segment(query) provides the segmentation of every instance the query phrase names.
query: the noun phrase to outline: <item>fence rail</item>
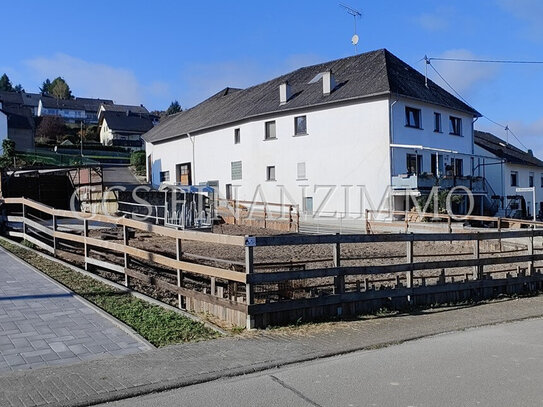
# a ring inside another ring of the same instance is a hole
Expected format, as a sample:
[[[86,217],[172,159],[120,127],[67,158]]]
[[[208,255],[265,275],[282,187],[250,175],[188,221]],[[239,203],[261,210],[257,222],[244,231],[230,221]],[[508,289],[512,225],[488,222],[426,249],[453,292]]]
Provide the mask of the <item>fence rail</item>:
[[[447,221],[447,231],[451,234],[453,231],[452,225],[456,222],[456,218],[463,222],[467,221],[476,222],[490,223],[495,225],[496,229],[501,230],[505,228],[538,227],[543,228],[543,222],[530,220],[497,217],[474,215],[454,215],[435,213],[400,211],[372,210],[366,210],[366,233],[373,233],[373,226],[390,226],[391,222],[385,222],[377,218],[381,214],[394,217],[401,221],[403,217],[404,227],[404,232],[408,233],[411,227],[415,225],[419,226],[423,225],[429,229],[439,226],[439,223],[428,223],[430,222],[420,223],[426,219]]]

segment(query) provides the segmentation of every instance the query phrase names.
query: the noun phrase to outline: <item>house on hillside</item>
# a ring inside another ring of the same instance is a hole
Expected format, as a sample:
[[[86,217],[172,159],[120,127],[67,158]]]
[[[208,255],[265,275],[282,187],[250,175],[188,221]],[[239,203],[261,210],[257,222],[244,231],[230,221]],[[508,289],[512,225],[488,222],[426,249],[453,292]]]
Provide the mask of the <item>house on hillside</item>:
[[[103,145],[116,146],[128,148],[132,150],[142,150],[144,146],[141,136],[153,127],[153,120],[146,108],[142,106],[116,105],[101,105],[98,112],[98,116],[100,131],[100,140]]]
[[[15,142],[15,147],[17,151],[26,151],[34,148],[35,123],[30,109],[20,105],[15,105],[3,104],[1,110],[6,117],[7,121],[7,138]]]
[[[83,122],[89,124],[98,124],[98,111],[101,105],[114,103],[110,100],[85,98],[65,99],[56,99],[56,98],[44,95],[40,98],[38,106],[38,116],[57,116],[62,118],[67,123],[78,123]]]
[[[486,179],[490,185],[494,196],[500,205],[497,215],[505,217],[531,217],[534,213],[534,209],[536,215],[543,210],[543,162],[534,156],[531,150],[524,151],[514,146],[490,133],[475,131],[474,137],[475,147],[475,153],[478,155],[475,172]],[[516,188],[530,188],[535,187],[535,204],[532,192],[517,192]]]
[[[21,93],[22,103],[24,107],[26,107],[30,109],[33,116],[38,116],[38,112],[39,102],[42,96],[41,94],[33,93],[29,93],[23,92]]]
[[[472,175],[475,162],[473,138],[473,121],[481,114],[446,91],[385,49],[381,49],[337,60],[301,68],[261,84],[244,89],[226,88],[194,107],[169,117],[143,135],[146,148],[149,181],[157,188],[161,183],[206,184],[217,186],[221,197],[259,201],[297,203],[305,213],[364,215],[364,209],[391,208],[402,210],[410,203],[405,194],[424,195],[438,182],[442,187],[467,186],[482,196],[486,196],[483,182]],[[458,210],[466,210],[464,202]]]
[[[0,129],[0,138],[5,136],[15,142],[15,146],[18,151],[22,151],[32,149],[34,145],[35,123],[33,118],[31,109],[25,106],[23,102],[23,93],[17,92],[10,92],[0,91],[0,100],[2,116],[5,117],[5,125],[8,127]],[[0,119],[0,126],[3,126],[4,120]]]

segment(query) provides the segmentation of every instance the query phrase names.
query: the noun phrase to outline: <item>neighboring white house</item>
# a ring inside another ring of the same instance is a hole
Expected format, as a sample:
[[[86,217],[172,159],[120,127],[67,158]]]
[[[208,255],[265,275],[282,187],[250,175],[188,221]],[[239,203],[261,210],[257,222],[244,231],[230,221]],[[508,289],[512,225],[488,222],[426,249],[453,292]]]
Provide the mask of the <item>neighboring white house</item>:
[[[145,149],[141,135],[150,130],[153,126],[153,121],[149,113],[146,108],[142,106],[114,105],[101,105],[98,114],[98,121],[100,129],[100,141],[103,145],[124,147],[133,150],[140,150]]]
[[[473,136],[473,120],[480,114],[429,80],[426,87],[424,76],[384,49],[303,68],[261,84],[243,90],[227,88],[194,107],[168,118],[145,134],[149,181],[156,187],[163,183],[202,184],[207,183],[217,186],[222,197],[253,201],[296,203],[306,212],[362,214],[364,209],[393,207],[400,209],[404,208],[406,187],[420,194],[428,193],[439,176],[447,187],[467,184],[482,190],[482,182],[471,182],[474,165]]]
[[[94,124],[98,123],[98,110],[102,104],[113,104],[113,101],[109,100],[86,98],[64,99],[58,99],[48,96],[43,96],[39,99],[37,116],[56,116],[61,117],[66,123],[75,123],[84,122],[90,124]]]
[[[476,172],[486,179],[493,189],[493,193],[500,204],[498,215],[507,217],[514,216],[533,216],[534,205],[532,192],[517,192],[516,189],[534,187],[536,196],[535,203],[535,213],[538,214],[543,208],[543,162],[534,156],[531,150],[525,152],[490,133],[475,131],[475,151],[478,156]]]

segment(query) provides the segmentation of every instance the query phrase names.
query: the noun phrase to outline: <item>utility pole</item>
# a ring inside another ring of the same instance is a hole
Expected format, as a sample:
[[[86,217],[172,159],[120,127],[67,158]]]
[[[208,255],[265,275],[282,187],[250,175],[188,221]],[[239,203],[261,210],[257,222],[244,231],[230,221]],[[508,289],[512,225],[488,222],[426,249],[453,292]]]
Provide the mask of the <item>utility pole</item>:
[[[83,121],[80,121],[80,146],[81,156],[83,159]]]

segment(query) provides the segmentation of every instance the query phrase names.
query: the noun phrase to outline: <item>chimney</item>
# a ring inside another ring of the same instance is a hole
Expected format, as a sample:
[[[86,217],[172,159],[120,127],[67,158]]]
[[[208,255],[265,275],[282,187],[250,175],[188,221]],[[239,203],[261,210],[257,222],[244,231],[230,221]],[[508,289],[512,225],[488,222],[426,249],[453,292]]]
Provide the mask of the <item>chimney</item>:
[[[331,70],[328,70],[322,74],[323,86],[323,94],[326,96],[330,94],[334,89],[336,85],[334,76]]]
[[[279,88],[280,96],[280,105],[282,105],[286,104],[292,95],[291,87],[287,80],[286,82],[280,84]]]
[[[126,110],[126,116],[128,117],[130,114],[130,110]]]
[[[533,157],[533,150],[532,149],[528,149],[527,153],[531,156]]]

